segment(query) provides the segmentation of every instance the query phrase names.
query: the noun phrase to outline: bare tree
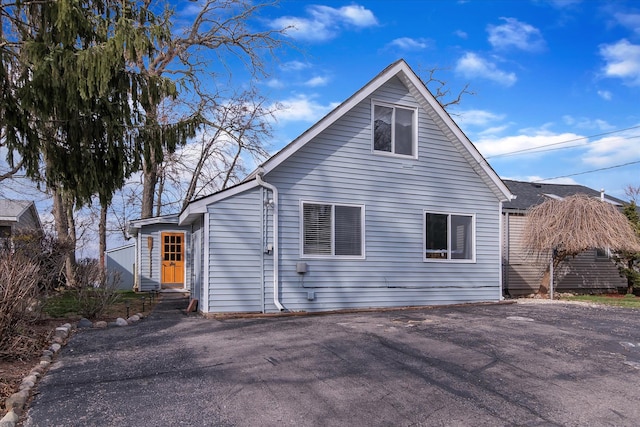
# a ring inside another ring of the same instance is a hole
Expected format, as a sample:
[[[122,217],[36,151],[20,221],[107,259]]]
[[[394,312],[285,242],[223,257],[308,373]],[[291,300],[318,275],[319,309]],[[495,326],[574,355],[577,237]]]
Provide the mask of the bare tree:
[[[475,92],[469,90],[470,83],[468,83],[460,90],[455,95],[451,96],[451,87],[448,82],[436,76],[440,73],[447,70],[447,69],[435,66],[420,72],[423,74],[422,80],[429,89],[433,95],[443,108],[447,111],[450,107],[459,105],[465,95],[475,95]]]
[[[220,77],[214,70],[226,69],[227,61],[240,61],[253,77],[266,75],[266,68],[265,58],[270,57],[281,44],[279,37],[283,32],[278,30],[256,31],[248,23],[262,9],[275,3],[255,3],[249,0],[206,0],[199,6],[199,10],[189,25],[181,27],[171,22],[173,15],[170,9],[165,9],[164,22],[158,22],[156,27],[168,32],[155,40],[155,48],[148,57],[138,52],[132,59],[132,65],[151,81],[167,75],[174,77],[180,86],[189,90],[183,93],[183,98],[190,96],[204,107],[211,105],[209,101],[202,103],[198,100],[213,96],[203,81],[216,82]],[[145,147],[142,165],[144,179],[143,186],[141,217],[147,218],[152,216],[160,169],[162,165],[164,150],[175,151],[175,138],[166,142],[161,140],[160,144],[148,136],[143,142]],[[163,99],[154,99],[150,97],[143,102],[148,124],[162,128],[162,122],[158,108]],[[195,120],[202,115],[202,110],[188,113],[183,121]],[[147,0],[144,7],[151,9],[152,0]],[[148,135],[163,138],[162,133],[155,132]],[[211,61],[215,61],[215,66],[211,66]]]
[[[640,251],[640,241],[627,219],[614,205],[602,201],[596,198],[578,194],[560,200],[550,199],[530,210],[528,214],[522,237],[522,245],[528,250],[530,254],[539,258],[550,257],[554,270],[565,260],[589,249],[608,248],[614,251]],[[540,292],[544,293],[546,289],[543,282]],[[546,278],[552,280],[547,271]]]

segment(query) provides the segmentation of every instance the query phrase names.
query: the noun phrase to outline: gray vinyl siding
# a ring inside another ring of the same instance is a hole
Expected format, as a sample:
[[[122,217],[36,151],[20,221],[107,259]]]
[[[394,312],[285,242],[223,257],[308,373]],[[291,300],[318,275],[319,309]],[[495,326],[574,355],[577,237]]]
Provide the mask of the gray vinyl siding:
[[[106,251],[106,268],[107,274],[113,275],[117,275],[119,279],[119,289],[131,290],[134,284],[135,254],[135,244],[124,246]]]
[[[140,231],[141,238],[140,243],[140,266],[139,291],[159,290],[161,286],[160,282],[161,278],[161,234],[164,232],[185,232],[184,254],[185,262],[185,278],[184,289],[190,289],[191,275],[191,263],[188,261],[191,256],[191,251],[189,227],[182,227],[172,224],[154,224],[150,225],[145,225]],[[147,237],[153,237],[153,248],[149,250],[147,242]]]
[[[627,286],[625,278],[620,277],[618,270],[614,263],[610,259],[604,258],[596,258],[596,250],[589,250],[580,254],[559,266],[556,276],[558,283],[557,290],[562,291],[589,292],[601,292],[614,291],[620,288],[626,288]]]
[[[522,245],[521,240],[526,220],[525,216],[521,214],[509,214],[505,221],[506,232],[505,237],[505,272],[503,276],[505,291],[509,296],[521,296],[538,292],[542,277],[548,266],[549,255],[540,260],[532,255],[528,255],[526,249]],[[559,266],[554,273],[555,290],[561,292],[604,292],[626,287],[626,281],[619,276],[616,266],[610,259],[596,258],[596,250],[588,250],[573,258],[568,259]]]
[[[209,312],[263,312],[262,283],[262,192],[258,187],[230,198],[214,203],[208,207],[209,219]]]
[[[374,154],[371,148],[371,99],[392,103],[417,105],[400,81],[394,78],[282,163],[265,177],[266,181],[275,185],[280,191],[280,272],[281,301],[288,310],[312,310],[442,304],[481,301],[495,301],[500,298],[499,201],[425,112],[419,108],[419,137],[418,159],[403,158]],[[364,205],[365,211],[365,260],[328,259],[306,259],[300,256],[300,200]],[[424,219],[422,213],[426,211],[475,215],[476,263],[440,262],[424,262]],[[307,262],[309,272],[304,275],[296,273],[296,262]],[[267,312],[276,309],[269,298],[266,302]],[[271,297],[268,281],[265,274],[265,293]],[[307,300],[308,292],[314,292],[315,300]]]

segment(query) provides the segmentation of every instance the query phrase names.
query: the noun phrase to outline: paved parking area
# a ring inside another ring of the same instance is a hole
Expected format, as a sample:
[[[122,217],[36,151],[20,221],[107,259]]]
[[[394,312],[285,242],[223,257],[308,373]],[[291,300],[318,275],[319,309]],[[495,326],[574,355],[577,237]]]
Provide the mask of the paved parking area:
[[[640,425],[640,313],[634,310],[561,304],[513,304],[446,307],[401,311],[272,318],[212,320],[184,316],[177,307],[166,306],[138,325],[116,329],[82,331],[75,335],[40,384],[24,425],[29,426],[277,426],[389,426],[524,425],[529,426]]]

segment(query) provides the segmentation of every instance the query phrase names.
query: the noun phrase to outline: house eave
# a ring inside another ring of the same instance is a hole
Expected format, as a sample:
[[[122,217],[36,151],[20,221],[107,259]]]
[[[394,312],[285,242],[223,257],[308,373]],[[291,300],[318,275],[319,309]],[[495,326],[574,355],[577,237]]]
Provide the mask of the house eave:
[[[207,207],[211,204],[248,190],[258,186],[257,182],[255,180],[245,182],[197,200],[190,202],[184,210],[178,215],[178,225],[189,225],[202,216],[207,211]]]

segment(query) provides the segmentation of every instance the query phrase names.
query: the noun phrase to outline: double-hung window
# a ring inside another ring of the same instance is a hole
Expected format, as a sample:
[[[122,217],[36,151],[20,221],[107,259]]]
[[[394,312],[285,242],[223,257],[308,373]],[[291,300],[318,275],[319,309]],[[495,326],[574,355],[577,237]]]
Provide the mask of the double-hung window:
[[[373,111],[373,150],[377,153],[386,153],[405,156],[416,157],[416,142],[417,138],[416,125],[417,110],[414,108],[397,106],[393,105],[374,102],[372,105]]]
[[[360,258],[364,256],[364,207],[357,205],[349,205],[326,203],[302,202],[302,227],[301,244],[303,256],[334,257],[351,257]]]
[[[425,236],[425,261],[442,260],[451,260],[474,261],[475,259],[474,215],[459,215],[455,214],[424,212]]]

